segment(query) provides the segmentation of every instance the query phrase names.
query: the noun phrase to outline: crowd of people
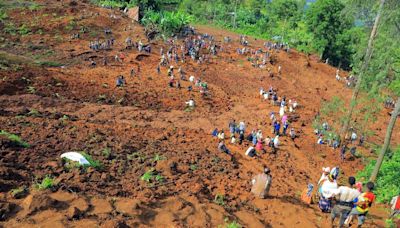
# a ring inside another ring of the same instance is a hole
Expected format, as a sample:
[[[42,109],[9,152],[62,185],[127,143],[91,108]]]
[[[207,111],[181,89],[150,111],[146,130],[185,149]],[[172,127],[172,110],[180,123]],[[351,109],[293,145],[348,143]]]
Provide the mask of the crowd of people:
[[[299,106],[298,102],[294,99],[289,99],[282,95],[278,96],[277,90],[271,86],[266,90],[260,88],[259,93],[261,100],[279,108],[279,112],[270,112],[268,117],[270,125],[271,133],[267,134],[257,127],[248,132],[245,121],[236,122],[233,118],[228,124],[229,136],[225,135],[224,129],[215,128],[211,134],[218,139],[218,150],[229,155],[233,153],[225,142],[231,145],[237,144],[242,147],[245,156],[254,157],[267,153],[276,154],[281,144],[280,137],[288,137],[294,141],[299,135],[291,125],[290,115],[296,112]],[[331,219],[332,225],[339,217],[339,227],[351,224],[357,217],[359,228],[364,222],[369,209],[375,200],[374,185],[371,181],[364,186],[353,177],[348,177],[348,186],[338,186],[337,180],[339,173],[339,167],[331,168],[323,168],[323,173],[318,183],[318,204],[321,211],[331,213]],[[191,74],[188,80],[181,64],[187,61],[187,57],[198,64],[209,63],[212,58],[224,49],[216,42],[213,36],[206,34],[201,35],[193,35],[186,38],[180,43],[174,38],[169,39],[164,47],[159,48],[160,61],[156,68],[157,75],[161,73],[161,67],[167,67],[168,87],[182,89],[182,81],[187,81],[188,85],[187,90],[191,93],[196,87],[202,95],[208,95],[208,84],[199,77],[197,78]],[[246,36],[242,35],[239,39],[241,47],[236,49],[238,55],[247,55],[253,66],[267,70],[269,76],[273,77],[274,73],[267,65],[273,63],[272,57],[275,51],[283,50],[290,53],[289,45],[284,43],[265,42],[264,49],[253,49],[249,47],[249,43]],[[263,172],[253,177],[251,181],[251,193],[260,198],[264,198],[268,196],[272,181],[271,169],[264,167]],[[325,138],[323,133],[329,130],[329,124],[325,122],[321,125],[323,130],[316,129],[317,143],[331,146],[335,149],[340,148],[340,159],[344,161],[346,152],[349,148],[345,145],[340,146],[339,138],[331,137]],[[89,48],[95,51],[111,49],[115,42],[110,29],[104,29],[105,35],[111,37],[103,40],[97,39],[89,43]],[[151,53],[151,45],[144,45],[141,40],[135,42],[128,36],[125,40],[125,49],[129,50],[134,48],[141,52]],[[339,81],[345,80],[346,86],[353,86],[356,80],[353,76],[342,78],[337,70],[335,78]],[[312,195],[313,185],[309,184],[305,192],[303,200],[309,203]],[[395,197],[392,201],[393,209],[392,217],[399,213],[399,199]],[[116,87],[124,87],[127,79],[122,75],[118,75],[116,79]],[[358,138],[360,146],[364,140],[363,136],[358,137],[354,130],[349,138],[353,144]],[[191,109],[195,107],[195,101],[193,96],[184,104]],[[115,57],[115,61],[123,63],[125,56],[120,51]],[[140,73],[139,65],[136,71],[133,67],[130,72],[131,79]],[[282,75],[282,66],[277,64],[277,75]],[[352,146],[349,151],[355,156],[356,147]],[[231,42],[231,37],[224,37],[226,43]],[[178,66],[178,71],[176,76],[174,64]],[[96,66],[95,62],[91,59],[91,65]],[[106,56],[104,57],[104,66],[107,62]]]
[[[368,182],[364,187],[361,182],[356,182],[356,178],[350,176],[348,179],[348,186],[338,186],[337,180],[339,173],[339,168],[335,166],[332,170],[328,167],[325,167],[318,183],[318,191],[317,195],[319,199],[318,204],[322,212],[329,213],[331,214],[331,223],[334,227],[335,218],[339,218],[339,227],[350,226],[353,222],[354,218],[358,218],[358,227],[361,227],[364,223],[369,210],[375,200],[375,194],[373,193],[374,187],[374,182]]]
[[[337,81],[343,81],[347,87],[351,88],[354,87],[357,82],[357,80],[355,76],[351,74],[349,76],[345,77],[341,77],[339,73],[340,71],[341,70],[337,69],[335,77]]]
[[[357,157],[357,146],[361,146],[364,144],[365,138],[361,133],[360,137],[353,128],[350,128],[350,134],[345,136],[345,142],[341,143],[339,135],[337,135],[331,132],[331,127],[327,122],[323,122],[322,125],[314,130],[317,139],[316,144],[321,145],[326,145],[333,148],[334,150],[339,149],[339,155],[342,162],[346,160],[346,152],[349,151],[352,157]]]

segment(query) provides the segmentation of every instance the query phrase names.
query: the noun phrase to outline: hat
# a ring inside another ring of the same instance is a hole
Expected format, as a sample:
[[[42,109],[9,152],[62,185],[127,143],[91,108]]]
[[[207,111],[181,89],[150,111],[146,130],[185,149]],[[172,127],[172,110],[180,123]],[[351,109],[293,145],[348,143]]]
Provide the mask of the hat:
[[[270,173],[270,169],[267,167],[265,168],[264,169],[264,173],[266,174]]]
[[[174,68],[175,67],[171,65],[170,68]]]

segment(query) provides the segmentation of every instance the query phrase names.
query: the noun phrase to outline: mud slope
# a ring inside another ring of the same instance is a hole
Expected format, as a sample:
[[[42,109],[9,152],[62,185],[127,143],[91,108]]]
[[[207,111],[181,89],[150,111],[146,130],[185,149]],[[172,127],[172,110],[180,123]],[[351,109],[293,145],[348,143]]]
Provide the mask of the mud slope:
[[[268,67],[276,71],[279,63],[283,68],[282,77],[268,78],[266,72],[252,67],[246,56],[237,55],[238,35],[217,29],[200,26],[197,31],[214,35],[218,41],[228,34],[235,40],[224,47],[224,51],[208,64],[199,64],[192,61],[176,64],[175,67],[182,66],[186,73],[208,82],[211,96],[203,99],[197,88],[191,93],[187,91],[188,81],[182,81],[182,89],[168,88],[167,68],[161,68],[161,74],[157,74],[156,67],[159,61],[159,48],[168,46],[162,41],[152,41],[153,53],[140,58],[137,50],[124,50],[124,40],[128,37],[145,42],[144,29],[117,11],[95,7],[84,1],[37,1],[38,7],[32,10],[17,5],[9,11],[9,19],[17,26],[28,25],[31,31],[28,35],[11,35],[2,30],[1,55],[4,59],[0,73],[0,123],[1,129],[18,135],[29,144],[30,148],[21,148],[4,137],[0,138],[0,227],[125,227],[217,227],[228,221],[235,221],[246,227],[327,227],[328,215],[321,213],[316,205],[307,206],[299,200],[300,193],[309,182],[316,183],[322,166],[341,166],[340,183],[363,167],[361,159],[349,159],[344,163],[340,163],[338,151],[315,145],[316,140],[311,124],[322,102],[336,95],[348,99],[352,92],[334,79],[335,69],[311,58],[310,66],[306,66],[306,57],[297,51],[276,53],[277,63]],[[298,119],[291,125],[302,133],[294,142],[286,137],[281,137],[282,145],[276,156],[268,152],[253,160],[243,154],[249,144],[240,146],[227,144],[234,156],[218,153],[216,139],[211,137],[210,132],[215,127],[227,129],[229,119],[247,121],[247,129],[260,128],[265,136],[271,135],[269,113],[279,109],[258,98],[258,88],[271,86],[278,88],[278,94],[297,100],[302,105],[294,114]],[[101,169],[66,169],[58,157],[66,151],[84,151],[103,164]],[[273,176],[271,196],[264,200],[255,199],[249,192],[251,177],[260,172],[265,164],[271,168]],[[98,38],[105,39],[104,28],[111,28],[115,43],[112,50],[94,52],[89,49],[89,42]],[[367,227],[384,227],[384,219],[387,215],[382,206],[375,206],[367,222]],[[43,191],[37,190],[34,185],[48,175],[55,177],[56,187]],[[140,177],[150,169],[163,180],[146,183]],[[115,77],[120,74],[126,75],[128,85],[124,88],[115,88]],[[192,97],[197,102],[194,111],[185,110],[185,101]],[[381,143],[385,128],[377,130],[371,141]],[[129,78],[130,68],[140,65],[139,77]],[[115,62],[112,57],[122,51],[126,57],[123,63]],[[13,197],[12,190],[19,188],[29,189],[21,196]],[[400,129],[397,123],[392,142],[399,143]],[[83,26],[86,30],[79,39],[70,39],[71,34],[79,32]],[[250,40],[251,48],[262,47],[263,40]],[[389,120],[385,111],[377,120],[385,126]],[[373,156],[367,148],[359,148],[365,158]],[[99,63],[95,68],[89,67],[89,58]],[[108,66],[101,65],[105,55],[109,59]],[[215,200],[217,196],[223,196],[223,200]],[[63,67],[47,67],[51,65]]]

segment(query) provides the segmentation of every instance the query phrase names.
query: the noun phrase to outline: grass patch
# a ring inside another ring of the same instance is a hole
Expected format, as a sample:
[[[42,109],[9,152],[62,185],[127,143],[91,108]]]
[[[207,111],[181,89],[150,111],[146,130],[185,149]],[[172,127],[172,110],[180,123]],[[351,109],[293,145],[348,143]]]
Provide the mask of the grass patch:
[[[71,20],[66,27],[65,27],[67,31],[71,31],[75,29],[74,28],[77,26],[77,22],[73,20]]]
[[[18,136],[14,134],[9,133],[3,130],[0,131],[0,136],[4,136],[5,137],[9,140],[17,145],[25,148],[29,148],[31,146],[26,142],[25,142]]]
[[[20,198],[18,197],[22,195],[26,192],[26,187],[24,186],[20,186],[22,187],[16,188],[11,190],[11,193],[12,197],[16,198]]]
[[[30,34],[31,32],[31,30],[24,24],[18,28],[18,34],[23,36],[26,35]]]
[[[141,176],[141,180],[142,180],[149,183],[152,182],[162,182],[164,181],[164,177],[162,175],[158,174],[157,175],[154,168],[151,169],[147,171]]]
[[[84,158],[85,156],[85,158],[89,163],[90,164],[85,167],[89,166],[95,168],[97,170],[102,170],[104,168],[103,164],[99,161],[94,159],[88,154],[85,152],[83,152],[81,153]]]
[[[166,157],[165,156],[161,156],[158,154],[157,153],[153,159],[153,161],[157,161],[166,160]]]
[[[31,86],[28,86],[27,88],[27,92],[33,94],[37,93],[36,92],[36,91],[35,87]]]
[[[26,114],[29,116],[36,117],[40,116],[40,115],[39,111],[35,109],[32,109],[29,111],[30,112]]]
[[[224,206],[225,204],[224,197],[225,196],[221,194],[217,194],[214,199],[214,203],[219,204],[217,205]]]
[[[40,190],[44,190],[54,187],[56,184],[54,178],[50,177],[51,176],[46,176],[42,181],[41,183],[37,183],[35,187]]]
[[[35,11],[40,9],[44,6],[42,6],[36,3],[33,3],[27,8],[31,11]]]
[[[190,167],[191,170],[194,171],[198,169],[197,165],[193,164],[191,164]]]
[[[31,30],[24,24],[19,27],[17,27],[14,23],[10,22],[6,24],[4,28],[4,32],[5,32],[13,36],[18,35],[16,34],[23,35],[21,36],[27,35],[31,33]]]
[[[219,227],[217,228],[241,228],[242,226],[238,223],[235,221],[230,222],[228,218],[225,218],[224,220],[225,224],[217,226]]]
[[[107,158],[111,158],[111,149],[107,147],[102,150],[102,154],[105,158],[109,159]]]
[[[58,62],[48,61],[35,61],[36,64],[43,67],[58,67],[63,66],[63,64]]]
[[[7,12],[3,9],[0,8],[0,22],[4,22],[7,18],[8,20],[8,17]]]
[[[7,33],[13,36],[17,35],[18,30],[16,26],[11,21],[9,24],[8,22],[5,26],[3,31],[6,33]]]

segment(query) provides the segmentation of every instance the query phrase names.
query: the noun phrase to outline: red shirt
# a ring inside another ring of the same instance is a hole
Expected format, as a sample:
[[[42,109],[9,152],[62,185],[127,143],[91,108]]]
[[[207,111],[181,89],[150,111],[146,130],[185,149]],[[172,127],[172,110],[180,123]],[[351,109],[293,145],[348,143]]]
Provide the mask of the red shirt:
[[[361,212],[367,212],[369,209],[370,205],[374,202],[375,198],[375,195],[371,192],[365,192],[359,196],[359,202],[363,202],[362,203],[358,205],[357,209]]]

